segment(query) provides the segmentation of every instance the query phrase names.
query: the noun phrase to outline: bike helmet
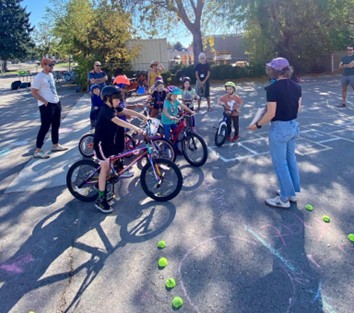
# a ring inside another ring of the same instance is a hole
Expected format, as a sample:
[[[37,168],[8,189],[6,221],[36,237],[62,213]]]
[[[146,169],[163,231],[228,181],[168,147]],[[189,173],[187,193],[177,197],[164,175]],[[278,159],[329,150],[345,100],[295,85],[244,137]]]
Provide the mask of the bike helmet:
[[[106,102],[107,98],[112,98],[119,99],[122,97],[122,93],[120,88],[116,86],[105,86],[101,91],[101,97],[104,102],[105,100]]]
[[[191,82],[191,78],[186,76],[187,77],[183,77],[182,82],[183,84],[187,81]]]
[[[224,86],[225,88],[228,87],[233,87],[234,89],[235,90],[236,90],[236,86],[233,82],[229,81],[230,82],[226,82]]]
[[[180,95],[181,93],[181,89],[175,86],[171,86],[173,85],[169,86],[168,85],[167,90],[166,88],[167,93],[174,95]]]
[[[156,76],[155,81],[155,82],[159,81],[163,82],[163,77],[161,76]]]
[[[164,82],[160,80],[156,80],[158,81],[155,81],[154,86],[156,88],[160,85],[164,85]]]
[[[98,89],[96,88],[100,89],[100,86],[98,84],[94,84],[90,86],[90,92],[92,93],[94,89]]]

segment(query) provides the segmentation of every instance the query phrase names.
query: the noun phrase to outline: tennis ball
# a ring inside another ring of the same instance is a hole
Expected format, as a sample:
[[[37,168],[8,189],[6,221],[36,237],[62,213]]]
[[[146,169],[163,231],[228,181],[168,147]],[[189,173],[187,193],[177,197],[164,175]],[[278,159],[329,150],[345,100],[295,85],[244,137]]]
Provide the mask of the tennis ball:
[[[330,221],[330,217],[326,215],[325,214],[322,218],[324,222],[329,223]]]
[[[163,257],[159,259],[158,262],[158,267],[161,268],[165,268],[168,264],[168,260],[165,258]]]
[[[312,204],[306,204],[305,207],[307,210],[312,211],[314,208]]]
[[[354,233],[353,235],[352,233],[348,235],[348,239],[352,242],[354,242]]]
[[[182,298],[177,296],[173,298],[172,303],[172,307],[176,309],[179,309],[183,304],[184,303]]]
[[[165,284],[168,289],[171,289],[175,287],[176,285],[176,283],[174,279],[173,278],[169,278],[167,279]]]
[[[166,242],[163,240],[162,240],[158,242],[157,247],[160,249],[162,249],[166,247]]]

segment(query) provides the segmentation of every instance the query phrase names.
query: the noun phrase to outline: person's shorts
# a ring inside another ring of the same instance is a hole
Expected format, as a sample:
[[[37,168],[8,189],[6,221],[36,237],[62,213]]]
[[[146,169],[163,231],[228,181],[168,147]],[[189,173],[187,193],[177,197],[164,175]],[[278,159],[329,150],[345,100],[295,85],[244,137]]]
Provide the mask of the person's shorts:
[[[350,86],[354,88],[354,75],[351,75],[347,76],[343,75],[341,81],[341,83],[343,87],[346,86],[350,85]]]

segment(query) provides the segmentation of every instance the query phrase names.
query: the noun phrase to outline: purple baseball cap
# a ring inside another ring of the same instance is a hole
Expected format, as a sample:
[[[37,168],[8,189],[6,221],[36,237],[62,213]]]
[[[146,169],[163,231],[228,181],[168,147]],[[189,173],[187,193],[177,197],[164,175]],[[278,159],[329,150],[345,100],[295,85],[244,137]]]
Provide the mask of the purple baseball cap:
[[[289,66],[291,66],[290,65],[287,59],[280,57],[273,59],[270,63],[266,63],[266,66],[270,67],[278,71],[280,71]]]

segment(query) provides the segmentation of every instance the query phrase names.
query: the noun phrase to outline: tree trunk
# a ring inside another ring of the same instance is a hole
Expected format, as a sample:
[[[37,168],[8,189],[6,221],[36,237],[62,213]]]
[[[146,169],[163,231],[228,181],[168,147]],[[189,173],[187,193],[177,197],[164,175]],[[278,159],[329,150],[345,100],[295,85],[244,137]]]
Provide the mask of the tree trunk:
[[[201,52],[203,52],[203,46],[202,39],[202,35],[200,30],[195,30],[192,32],[193,38],[193,50],[194,60],[194,64],[197,64],[198,62],[198,57]]]

